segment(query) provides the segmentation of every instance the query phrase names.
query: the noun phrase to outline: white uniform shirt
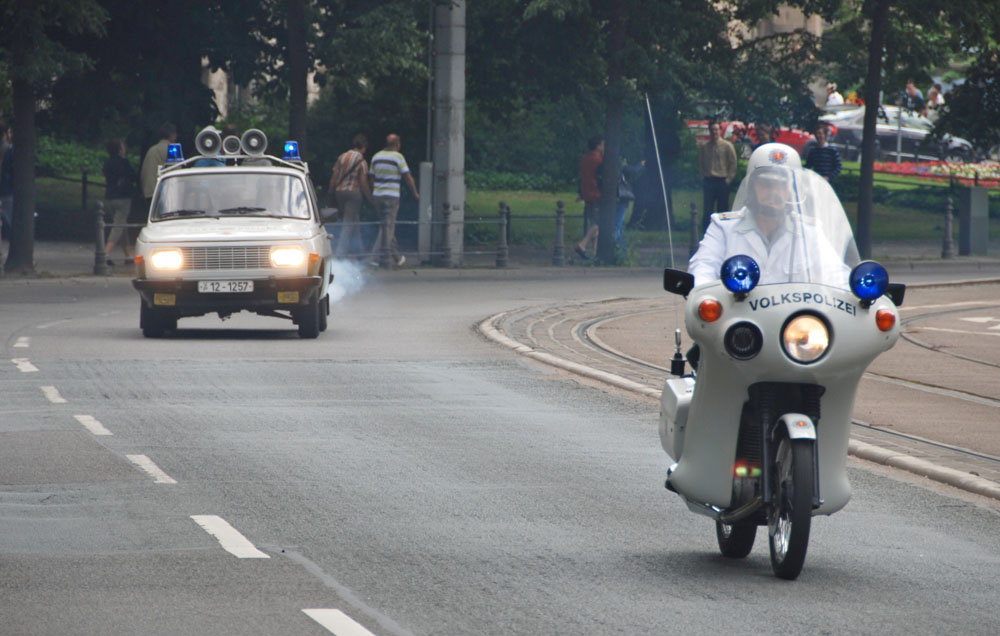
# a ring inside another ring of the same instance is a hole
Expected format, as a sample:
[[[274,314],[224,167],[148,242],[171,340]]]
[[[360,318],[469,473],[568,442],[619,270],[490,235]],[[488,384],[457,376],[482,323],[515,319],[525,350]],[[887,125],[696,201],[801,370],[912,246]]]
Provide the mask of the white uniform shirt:
[[[695,278],[695,286],[718,281],[722,264],[729,257],[741,254],[749,255],[757,262],[761,272],[760,284],[792,282],[813,282],[846,288],[849,270],[826,239],[821,229],[806,220],[801,223],[786,215],[784,227],[780,228],[769,243],[754,221],[753,215],[745,207],[736,211],[713,214],[708,228],[697,250],[690,260],[688,270]]]

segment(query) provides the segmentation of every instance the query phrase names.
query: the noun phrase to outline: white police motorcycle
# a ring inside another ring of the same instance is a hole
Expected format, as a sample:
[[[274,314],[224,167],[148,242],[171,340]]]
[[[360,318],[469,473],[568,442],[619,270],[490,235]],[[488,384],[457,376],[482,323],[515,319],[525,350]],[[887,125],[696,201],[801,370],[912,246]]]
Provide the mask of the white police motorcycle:
[[[812,172],[793,169],[780,239],[756,259],[746,254],[730,256],[707,283],[688,272],[666,269],[664,289],[686,297],[685,327],[697,347],[697,372],[685,375],[678,328],[672,374],[662,393],[659,431],[663,448],[672,459],[665,487],[681,496],[691,510],[714,518],[719,548],[724,556],[743,559],[751,552],[759,526],[767,525],[772,568],[777,577],[794,580],[802,570],[808,544],[812,515],[830,515],[845,506],[851,496],[846,467],[852,408],[859,379],[873,359],[893,346],[899,336],[897,306],[903,301],[904,285],[890,284],[885,268],[869,260],[850,268],[842,258],[854,245],[847,218],[833,191]],[[752,233],[752,212],[745,207],[730,218],[717,214],[705,241],[745,230]],[[750,173],[741,188],[743,202],[754,197],[747,189]]]

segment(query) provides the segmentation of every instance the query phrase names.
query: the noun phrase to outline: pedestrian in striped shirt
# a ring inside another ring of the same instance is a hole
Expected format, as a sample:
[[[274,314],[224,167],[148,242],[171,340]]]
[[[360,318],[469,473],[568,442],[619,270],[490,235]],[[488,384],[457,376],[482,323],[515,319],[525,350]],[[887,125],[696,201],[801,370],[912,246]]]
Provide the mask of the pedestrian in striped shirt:
[[[400,152],[401,142],[399,135],[391,134],[386,137],[386,147],[373,156],[369,173],[376,208],[382,225],[373,247],[375,265],[382,259],[383,245],[387,245],[391,256],[397,267],[404,264],[405,258],[399,249],[395,236],[395,226],[400,200],[400,183],[405,180],[415,199],[419,199],[419,194],[405,159]]]
[[[827,141],[829,133],[828,124],[822,123],[815,129],[816,144],[808,151],[804,167],[812,170],[832,184],[834,180],[840,173],[842,168],[840,155],[838,150],[828,145]]]

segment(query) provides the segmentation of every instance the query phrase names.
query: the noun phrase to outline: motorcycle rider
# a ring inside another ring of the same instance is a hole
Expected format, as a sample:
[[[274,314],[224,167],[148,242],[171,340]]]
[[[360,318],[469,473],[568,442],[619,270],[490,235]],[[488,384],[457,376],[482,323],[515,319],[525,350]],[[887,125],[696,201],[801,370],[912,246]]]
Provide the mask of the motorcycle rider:
[[[756,148],[748,162],[747,173],[737,194],[733,211],[713,214],[708,228],[696,252],[690,259],[688,270],[695,278],[695,286],[718,281],[722,263],[729,257],[739,254],[749,255],[760,265],[761,284],[786,282],[794,278],[845,287],[849,270],[844,258],[855,260],[857,252],[848,228],[842,230],[834,223],[824,223],[824,219],[843,217],[843,210],[835,194],[820,184],[823,180],[814,173],[803,169],[800,157],[794,149],[784,144],[769,143]]]

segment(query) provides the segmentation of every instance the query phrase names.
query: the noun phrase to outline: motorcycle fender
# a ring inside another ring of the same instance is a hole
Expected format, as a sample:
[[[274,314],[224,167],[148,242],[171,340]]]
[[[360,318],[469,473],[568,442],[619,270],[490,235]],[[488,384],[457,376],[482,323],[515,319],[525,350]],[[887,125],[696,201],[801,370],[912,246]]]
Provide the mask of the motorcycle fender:
[[[787,432],[789,439],[805,439],[816,440],[817,438],[815,425],[809,416],[799,413],[785,413],[779,420],[779,427],[783,426]]]

